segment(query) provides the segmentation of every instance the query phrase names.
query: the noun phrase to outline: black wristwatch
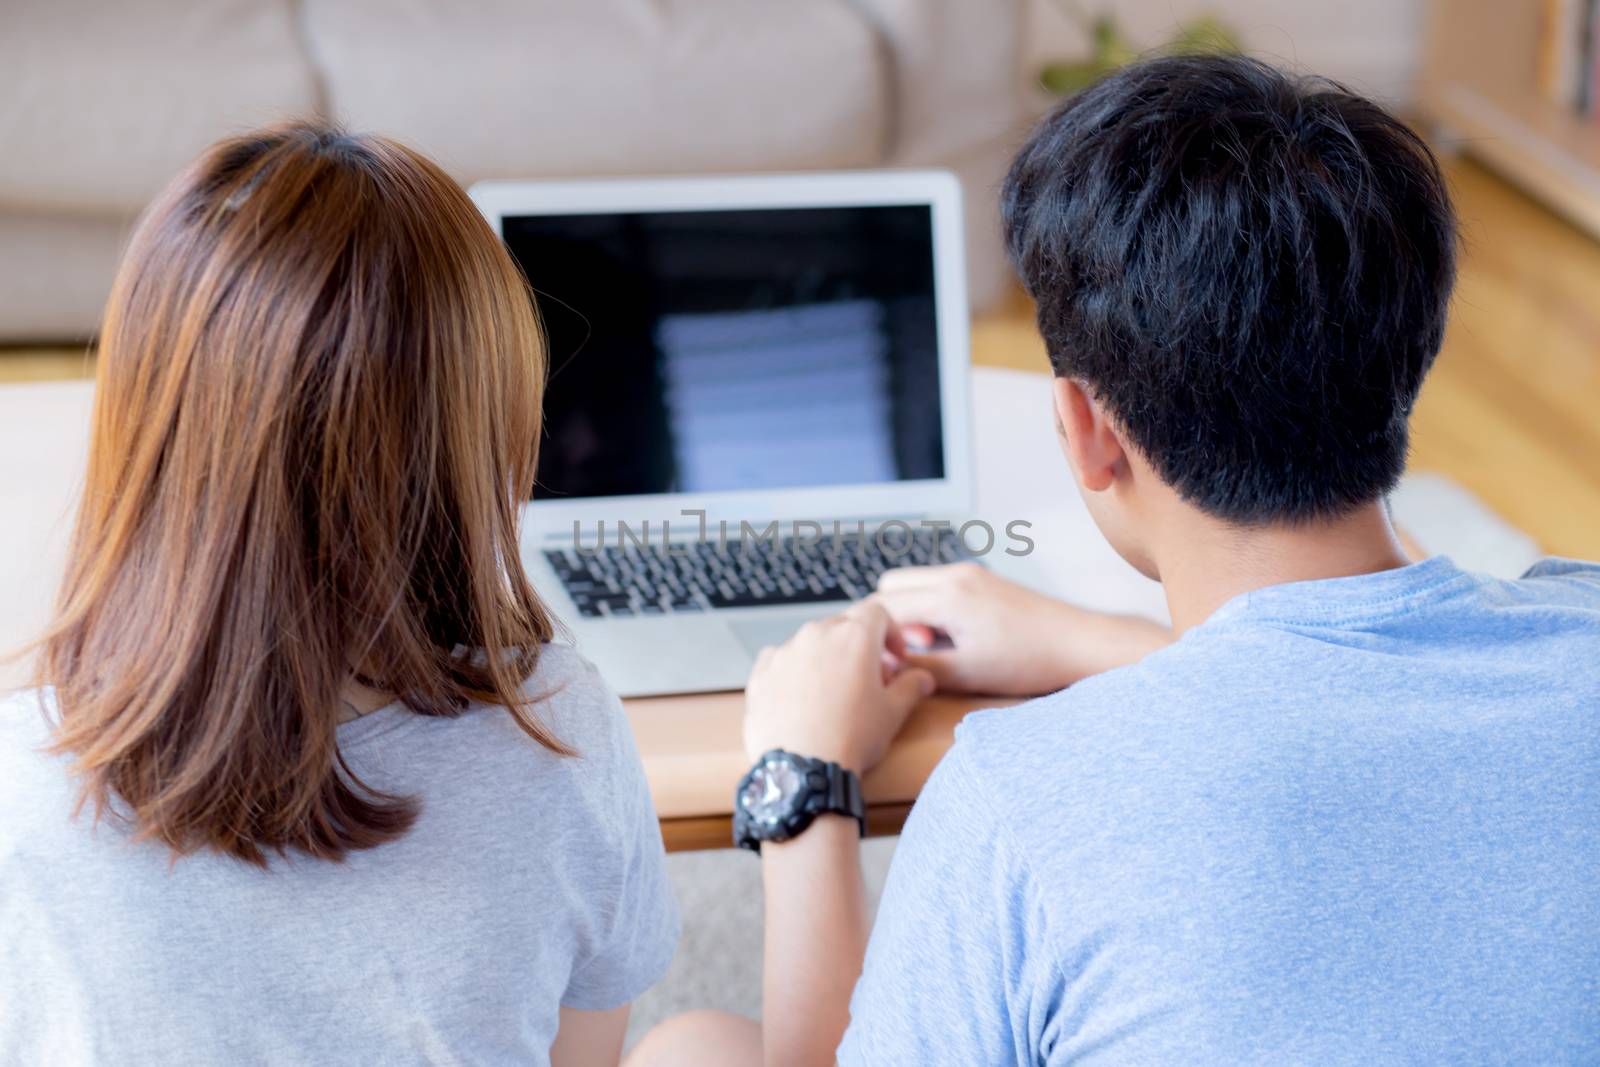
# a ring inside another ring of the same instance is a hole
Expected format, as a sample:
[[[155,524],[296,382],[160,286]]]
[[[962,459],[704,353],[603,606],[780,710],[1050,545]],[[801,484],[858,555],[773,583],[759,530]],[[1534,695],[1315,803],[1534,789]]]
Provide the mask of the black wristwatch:
[[[864,803],[860,779],[854,772],[832,763],[776,749],[764,753],[738,785],[734,801],[733,833],[736,846],[758,852],[763,841],[787,841],[805,830],[819,814],[836,813],[855,817],[863,837],[865,833]]]

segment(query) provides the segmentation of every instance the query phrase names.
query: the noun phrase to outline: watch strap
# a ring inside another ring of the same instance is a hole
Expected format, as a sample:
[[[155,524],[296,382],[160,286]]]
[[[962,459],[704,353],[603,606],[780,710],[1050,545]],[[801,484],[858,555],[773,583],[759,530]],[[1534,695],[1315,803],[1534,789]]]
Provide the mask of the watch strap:
[[[864,795],[860,778],[856,773],[832,762],[827,764],[829,781],[829,792],[827,812],[849,815],[857,820],[860,837],[865,837],[865,814]]]

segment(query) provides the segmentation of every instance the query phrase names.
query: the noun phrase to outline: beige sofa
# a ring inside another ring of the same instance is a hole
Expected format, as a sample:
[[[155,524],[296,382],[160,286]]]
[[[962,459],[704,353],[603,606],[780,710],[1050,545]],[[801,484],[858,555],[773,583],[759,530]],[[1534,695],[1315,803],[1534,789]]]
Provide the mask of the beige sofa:
[[[439,158],[459,179],[940,165],[957,171],[967,188],[972,289],[979,307],[1000,292],[1006,277],[994,220],[994,188],[1024,118],[1021,0],[150,0],[9,0],[0,12],[0,342],[56,341],[88,337],[95,327],[123,241],[139,209],[186,160],[219,135],[284,116],[321,114],[407,140]]]

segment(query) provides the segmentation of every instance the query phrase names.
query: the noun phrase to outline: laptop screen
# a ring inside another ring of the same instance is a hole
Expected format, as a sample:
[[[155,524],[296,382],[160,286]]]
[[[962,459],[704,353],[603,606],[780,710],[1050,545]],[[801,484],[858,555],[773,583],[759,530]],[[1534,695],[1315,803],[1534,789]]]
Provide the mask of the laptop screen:
[[[944,477],[931,206],[911,205],[504,217],[502,234],[535,290],[549,345],[549,377],[536,494],[540,499],[761,490],[932,479]]]

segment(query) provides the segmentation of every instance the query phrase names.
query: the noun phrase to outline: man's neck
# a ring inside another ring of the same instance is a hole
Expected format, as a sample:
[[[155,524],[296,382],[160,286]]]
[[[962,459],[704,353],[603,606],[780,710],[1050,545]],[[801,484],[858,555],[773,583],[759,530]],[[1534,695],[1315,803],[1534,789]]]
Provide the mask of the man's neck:
[[[1375,502],[1336,519],[1303,524],[1243,528],[1207,518],[1178,527],[1156,561],[1177,635],[1203,622],[1225,602],[1243,593],[1284,583],[1367,574],[1404,566],[1409,562],[1382,502]]]

